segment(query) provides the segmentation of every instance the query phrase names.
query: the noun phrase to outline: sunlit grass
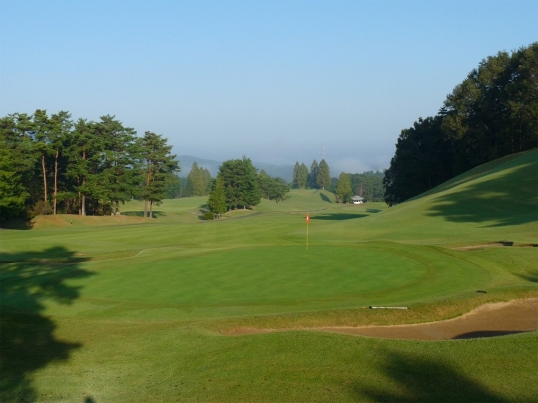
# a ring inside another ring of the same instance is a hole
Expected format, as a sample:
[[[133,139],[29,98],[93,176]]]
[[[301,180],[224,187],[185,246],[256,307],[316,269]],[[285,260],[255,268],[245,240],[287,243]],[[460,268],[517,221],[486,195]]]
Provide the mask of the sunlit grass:
[[[238,327],[273,329],[412,323],[452,318],[483,303],[538,295],[538,248],[527,245],[537,244],[536,190],[537,154],[536,150],[481,167],[417,199],[389,209],[379,202],[355,206],[335,203],[331,193],[309,190],[291,191],[289,199],[279,203],[265,200],[251,210],[231,211],[218,221],[201,220],[206,197],[167,200],[154,208],[155,218],[142,218],[143,204],[134,200],[122,207],[122,216],[96,217],[61,216],[37,217],[35,228],[28,231],[0,230],[2,329],[10,329],[14,340],[2,338],[2,350],[16,340],[36,340],[28,355],[10,357],[5,373],[25,374],[24,382],[36,390],[35,401],[81,401],[90,396],[95,402],[118,401],[436,401],[448,397],[454,401],[499,400],[531,401],[538,392],[533,377],[538,368],[535,352],[537,334],[507,336],[490,340],[423,342],[380,340],[318,332],[300,331],[232,337],[219,333]],[[0,400],[24,399],[22,383],[2,386]],[[377,311],[366,308],[371,304],[408,305],[407,311]],[[490,242],[513,241],[512,247],[489,247]],[[306,213],[311,215],[307,246]],[[471,245],[486,245],[475,249],[455,249]]]

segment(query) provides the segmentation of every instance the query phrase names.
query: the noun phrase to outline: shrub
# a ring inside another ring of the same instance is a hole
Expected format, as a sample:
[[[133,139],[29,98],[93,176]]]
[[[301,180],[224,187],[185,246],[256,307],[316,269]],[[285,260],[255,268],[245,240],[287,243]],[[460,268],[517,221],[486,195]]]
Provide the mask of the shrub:
[[[49,203],[42,200],[39,200],[35,205],[33,209],[33,214],[36,215],[47,215],[52,213],[53,212],[52,208]]]
[[[203,214],[205,220],[214,220],[215,216],[215,214],[214,213],[210,211],[208,211],[204,212],[204,216]]]

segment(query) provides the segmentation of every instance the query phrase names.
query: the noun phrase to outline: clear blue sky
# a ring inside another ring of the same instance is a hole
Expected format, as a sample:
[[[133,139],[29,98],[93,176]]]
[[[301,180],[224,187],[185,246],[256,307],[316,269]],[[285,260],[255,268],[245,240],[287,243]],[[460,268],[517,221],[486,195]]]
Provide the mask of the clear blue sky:
[[[502,50],[511,51],[538,40],[538,0],[464,1],[290,1],[66,1],[0,0],[0,117],[15,112],[33,113],[38,107],[52,113],[67,109],[74,116],[97,120],[101,115],[112,114],[142,135],[147,129],[167,137],[177,153],[219,160],[247,156],[256,161],[275,163],[311,162],[322,157],[322,147],[334,177],[342,170],[349,172],[387,168],[399,133],[420,117],[436,115],[446,96],[484,58]]]

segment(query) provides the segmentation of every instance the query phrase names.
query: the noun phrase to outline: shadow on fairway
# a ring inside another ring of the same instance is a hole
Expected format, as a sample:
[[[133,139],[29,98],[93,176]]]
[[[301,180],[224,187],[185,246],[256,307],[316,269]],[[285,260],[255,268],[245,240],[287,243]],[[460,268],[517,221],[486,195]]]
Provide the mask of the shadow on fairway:
[[[359,214],[339,213],[333,213],[329,214],[312,216],[311,219],[314,220],[346,220],[365,217],[368,215],[366,214]]]
[[[530,270],[526,272],[528,273],[522,274],[515,274],[519,277],[527,281],[535,283],[538,283],[538,270],[532,271],[534,270]]]
[[[332,202],[329,198],[328,196],[323,193],[320,192],[320,196],[323,201],[330,203],[332,203]]]
[[[440,197],[435,200],[432,207],[427,215],[432,216],[444,216],[448,221],[459,222],[492,222],[491,227],[514,225],[535,222],[538,218],[538,211],[536,207],[538,200],[536,192],[538,186],[537,163],[530,163],[513,170],[502,176],[470,186],[459,192],[453,192]]]
[[[474,338],[493,337],[509,335],[522,333],[526,333],[528,331],[491,331],[485,330],[483,331],[478,331],[463,333],[452,338],[455,339],[470,339]]]
[[[461,374],[449,364],[429,358],[393,351],[385,351],[380,359],[381,365],[380,369],[388,379],[386,387],[381,384],[367,386],[361,382],[353,388],[358,400],[364,399],[364,396],[368,396],[369,400],[383,402],[507,402],[503,398],[496,395],[481,384]]]
[[[378,213],[382,211],[381,209],[368,208],[367,210],[366,208],[366,212],[371,213]]]
[[[127,211],[121,213],[122,215],[129,216],[144,217],[144,211]],[[158,211],[154,210],[152,219],[153,218],[155,219],[161,216],[163,216],[166,214],[162,211]],[[149,215],[149,210],[148,213],[148,218],[150,218]]]
[[[35,401],[38,397],[31,381],[33,372],[46,366],[53,361],[67,360],[74,349],[81,348],[80,344],[61,341],[55,338],[54,333],[56,326],[53,321],[42,313],[44,309],[43,300],[53,300],[61,304],[70,304],[79,297],[79,288],[67,285],[64,280],[75,277],[86,277],[92,274],[80,267],[80,263],[88,259],[75,256],[75,252],[60,246],[56,246],[40,252],[30,251],[15,253],[0,253],[0,402]]]
[[[22,219],[16,218],[18,219],[13,219],[2,222],[0,226],[0,229],[23,230],[29,230],[33,228],[34,224],[34,222],[30,219]]]

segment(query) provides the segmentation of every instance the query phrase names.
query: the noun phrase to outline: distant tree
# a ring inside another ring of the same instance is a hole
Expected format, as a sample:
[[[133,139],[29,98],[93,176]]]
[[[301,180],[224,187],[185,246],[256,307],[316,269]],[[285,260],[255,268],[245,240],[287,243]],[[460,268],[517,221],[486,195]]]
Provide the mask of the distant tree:
[[[169,172],[169,173],[165,175],[165,194],[167,199],[173,199],[179,197],[181,193],[181,182],[179,177],[173,172]]]
[[[350,174],[351,187],[354,194],[361,196],[370,201],[378,202],[384,200],[384,191],[383,180],[384,174],[379,171],[366,171],[360,174]]]
[[[61,111],[60,112],[51,116],[50,121],[50,128],[49,135],[50,145],[54,158],[54,180],[53,203],[53,215],[57,214],[58,183],[59,175],[59,169],[60,153],[62,153],[70,136],[73,125],[70,112]]]
[[[46,204],[49,204],[48,197],[47,170],[47,159],[50,153],[51,153],[49,137],[48,138],[50,125],[46,110],[37,109],[33,116],[33,122],[32,129],[33,127],[34,148],[36,151],[36,156],[40,161],[43,183],[43,199]]]
[[[223,214],[227,211],[226,194],[224,186],[224,182],[222,176],[218,175],[214,184],[214,188],[210,194],[208,201],[208,206],[210,211],[217,215],[217,218],[221,214]]]
[[[316,189],[318,188],[317,179],[319,171],[319,166],[316,160],[315,159],[311,165],[310,172],[308,176],[308,184],[311,189]]]
[[[336,197],[336,201],[339,202],[348,203],[353,196],[349,175],[342,172],[339,177],[335,192]]]
[[[211,177],[209,172],[207,169],[199,168],[197,163],[194,162],[189,173],[187,177],[186,183],[183,196],[187,197],[208,195],[211,190]]]
[[[308,173],[309,175],[308,169],[304,163],[302,163],[299,168],[298,176],[297,178],[297,182],[298,188],[303,189],[309,188],[308,183]]]
[[[150,205],[149,217],[152,217],[153,205],[160,203],[165,196],[166,175],[180,169],[175,155],[171,154],[172,146],[167,145],[167,140],[160,135],[147,131],[141,140],[144,160],[145,158],[144,179],[145,184],[143,192],[144,206],[144,217],[148,217],[148,201]]]
[[[319,169],[316,181],[317,183],[318,188],[322,188],[323,190],[331,185],[331,180],[330,171],[328,166],[324,159],[322,159],[319,165]]]
[[[292,180],[292,188],[297,189],[299,188],[298,181],[298,177],[300,166],[298,162],[298,160],[295,164],[293,171]]]
[[[103,155],[98,183],[93,185],[99,190],[99,198],[101,203],[105,205],[109,203],[114,212],[118,213],[120,202],[124,203],[132,198],[139,188],[140,170],[140,161],[142,157],[141,143],[136,136],[136,132],[133,128],[124,127],[122,123],[113,116],[107,115],[100,117],[101,121],[97,122],[94,129],[97,136],[100,137],[104,144]]]
[[[225,161],[219,168],[219,174],[222,178],[226,194],[226,201],[229,209],[234,209],[240,206],[244,208],[259,204],[261,197],[257,176],[257,172],[250,159],[244,157],[240,160],[238,159]]]
[[[80,118],[75,124],[64,152],[67,156],[66,177],[73,181],[72,190],[75,194],[75,203],[78,207],[79,214],[83,216],[87,216],[87,201],[93,197],[99,200],[99,186],[103,152],[105,145],[102,137],[96,135],[94,122],[89,122]]]
[[[286,199],[289,191],[289,187],[287,183],[281,178],[273,178],[266,174],[267,173],[263,170],[258,174],[258,178],[260,189],[264,198],[278,202]]]

